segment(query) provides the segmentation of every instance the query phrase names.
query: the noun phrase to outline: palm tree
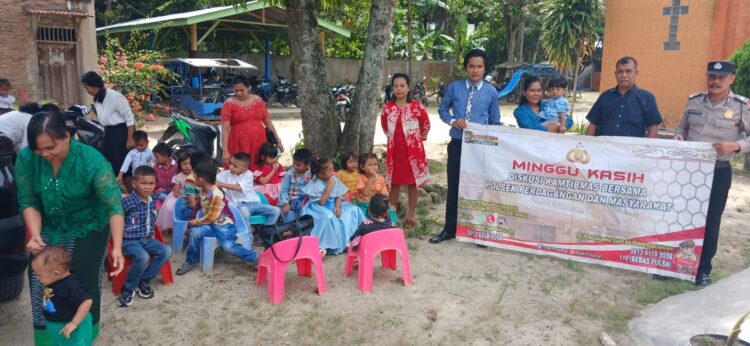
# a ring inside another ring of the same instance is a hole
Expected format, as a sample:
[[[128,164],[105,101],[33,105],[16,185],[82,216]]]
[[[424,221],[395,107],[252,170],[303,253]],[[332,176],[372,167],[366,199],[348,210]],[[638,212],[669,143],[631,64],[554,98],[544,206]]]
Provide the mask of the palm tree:
[[[603,13],[603,7],[602,0],[547,0],[544,4],[542,11],[542,29],[541,40],[542,46],[549,60],[565,72],[574,71],[574,77],[573,90],[577,90],[578,80],[578,68],[583,57],[592,53],[597,39],[597,27]],[[576,95],[574,91],[570,112],[572,116],[574,110]]]

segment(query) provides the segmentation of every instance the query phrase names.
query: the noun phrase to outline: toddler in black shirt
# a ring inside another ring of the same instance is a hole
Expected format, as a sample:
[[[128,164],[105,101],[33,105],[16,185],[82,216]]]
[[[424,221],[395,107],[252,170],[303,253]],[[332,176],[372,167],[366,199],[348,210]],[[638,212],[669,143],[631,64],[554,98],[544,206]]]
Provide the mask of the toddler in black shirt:
[[[84,289],[80,283],[70,271],[71,255],[61,246],[48,246],[33,259],[31,266],[39,281],[45,286],[43,294],[43,312],[46,322],[47,331],[55,341],[55,345],[91,345],[93,336],[92,329],[92,318],[89,312],[93,303],[91,295]]]

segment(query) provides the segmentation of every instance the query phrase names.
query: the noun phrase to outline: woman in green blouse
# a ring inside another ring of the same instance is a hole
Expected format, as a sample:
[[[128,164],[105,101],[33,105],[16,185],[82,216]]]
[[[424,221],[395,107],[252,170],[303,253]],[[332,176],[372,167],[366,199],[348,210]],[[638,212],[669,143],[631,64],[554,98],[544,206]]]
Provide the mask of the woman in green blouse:
[[[47,244],[64,246],[72,255],[71,270],[95,300],[91,310],[94,326],[92,338],[96,337],[99,330],[101,273],[109,236],[112,235],[112,254],[115,271],[110,275],[115,275],[122,270],[124,261],[121,248],[124,222],[120,191],[113,174],[111,165],[93,148],[70,138],[60,112],[42,112],[34,115],[28,125],[28,146],[21,151],[17,159],[15,173],[17,180],[19,205],[26,225],[31,235],[27,248],[33,255],[38,254]],[[36,345],[52,345],[52,339],[48,337],[42,310],[42,296],[43,286],[29,269],[29,278]]]

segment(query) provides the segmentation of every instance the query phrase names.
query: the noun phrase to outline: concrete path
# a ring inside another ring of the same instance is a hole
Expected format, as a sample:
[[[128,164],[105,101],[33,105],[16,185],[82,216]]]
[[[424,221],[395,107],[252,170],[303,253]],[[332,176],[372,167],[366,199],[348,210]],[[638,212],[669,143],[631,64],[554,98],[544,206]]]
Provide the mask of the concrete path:
[[[688,341],[691,336],[699,334],[715,334],[728,335],[738,319],[750,309],[750,269],[746,269],[708,287],[667,298],[643,311],[640,317],[632,320],[629,325],[631,336],[637,345],[682,346],[689,345]],[[750,341],[750,322],[745,322],[743,331],[740,335],[741,340]]]

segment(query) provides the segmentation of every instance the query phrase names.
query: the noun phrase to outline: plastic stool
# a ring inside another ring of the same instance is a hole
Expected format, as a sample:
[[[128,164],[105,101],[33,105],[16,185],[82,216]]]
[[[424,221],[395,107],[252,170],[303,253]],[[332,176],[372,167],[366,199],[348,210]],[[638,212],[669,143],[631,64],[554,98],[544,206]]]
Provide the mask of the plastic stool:
[[[259,215],[254,215],[256,216],[249,216],[249,220],[248,220],[250,225],[262,225],[266,224],[267,220],[267,217]],[[268,199],[266,197],[263,193],[259,192],[255,191],[259,197],[262,204],[269,205]]]
[[[124,269],[116,277],[111,277],[112,285],[112,290],[115,295],[119,295],[125,282],[128,271],[132,263],[129,258],[125,257]],[[170,263],[168,259],[159,271],[164,285],[168,285],[174,282]],[[111,240],[108,243],[108,250],[107,263],[109,268],[113,268],[112,258],[111,257],[112,245]],[[156,228],[154,238],[162,243],[167,244],[162,234],[158,228]]]
[[[325,279],[325,275],[321,258],[318,240],[315,236],[304,236],[300,245],[300,239],[297,237],[276,243],[272,247],[279,259],[274,256],[271,248],[264,251],[260,256],[257,275],[256,286],[260,286],[268,276],[268,299],[273,304],[278,304],[283,302],[284,298],[285,274],[287,265],[295,260],[299,276],[312,277],[312,265],[314,262],[318,290],[318,294],[321,295],[326,292]],[[299,252],[296,251],[299,244]]]
[[[237,242],[247,249],[252,249],[252,236],[248,226],[241,212],[235,206],[229,206],[233,216],[236,229]],[[211,271],[213,268],[215,250],[220,246],[216,237],[203,237],[201,245],[200,256],[200,266],[203,271]],[[201,213],[199,212],[199,218]]]
[[[185,200],[181,197],[178,197],[175,202],[173,212],[173,226],[172,243],[174,252],[179,252],[183,250],[183,246],[188,223],[189,220],[183,220],[181,213],[182,206]]]
[[[349,276],[353,270],[354,260],[356,256],[359,260],[358,271],[358,285],[360,290],[364,292],[371,292],[373,284],[373,270],[375,258],[380,252],[382,267],[397,270],[396,256],[397,252],[401,255],[403,277],[404,285],[411,285],[412,281],[407,248],[403,230],[398,228],[392,228],[373,232],[365,235],[361,238],[357,251],[352,251],[351,244],[348,248],[344,275]]]

